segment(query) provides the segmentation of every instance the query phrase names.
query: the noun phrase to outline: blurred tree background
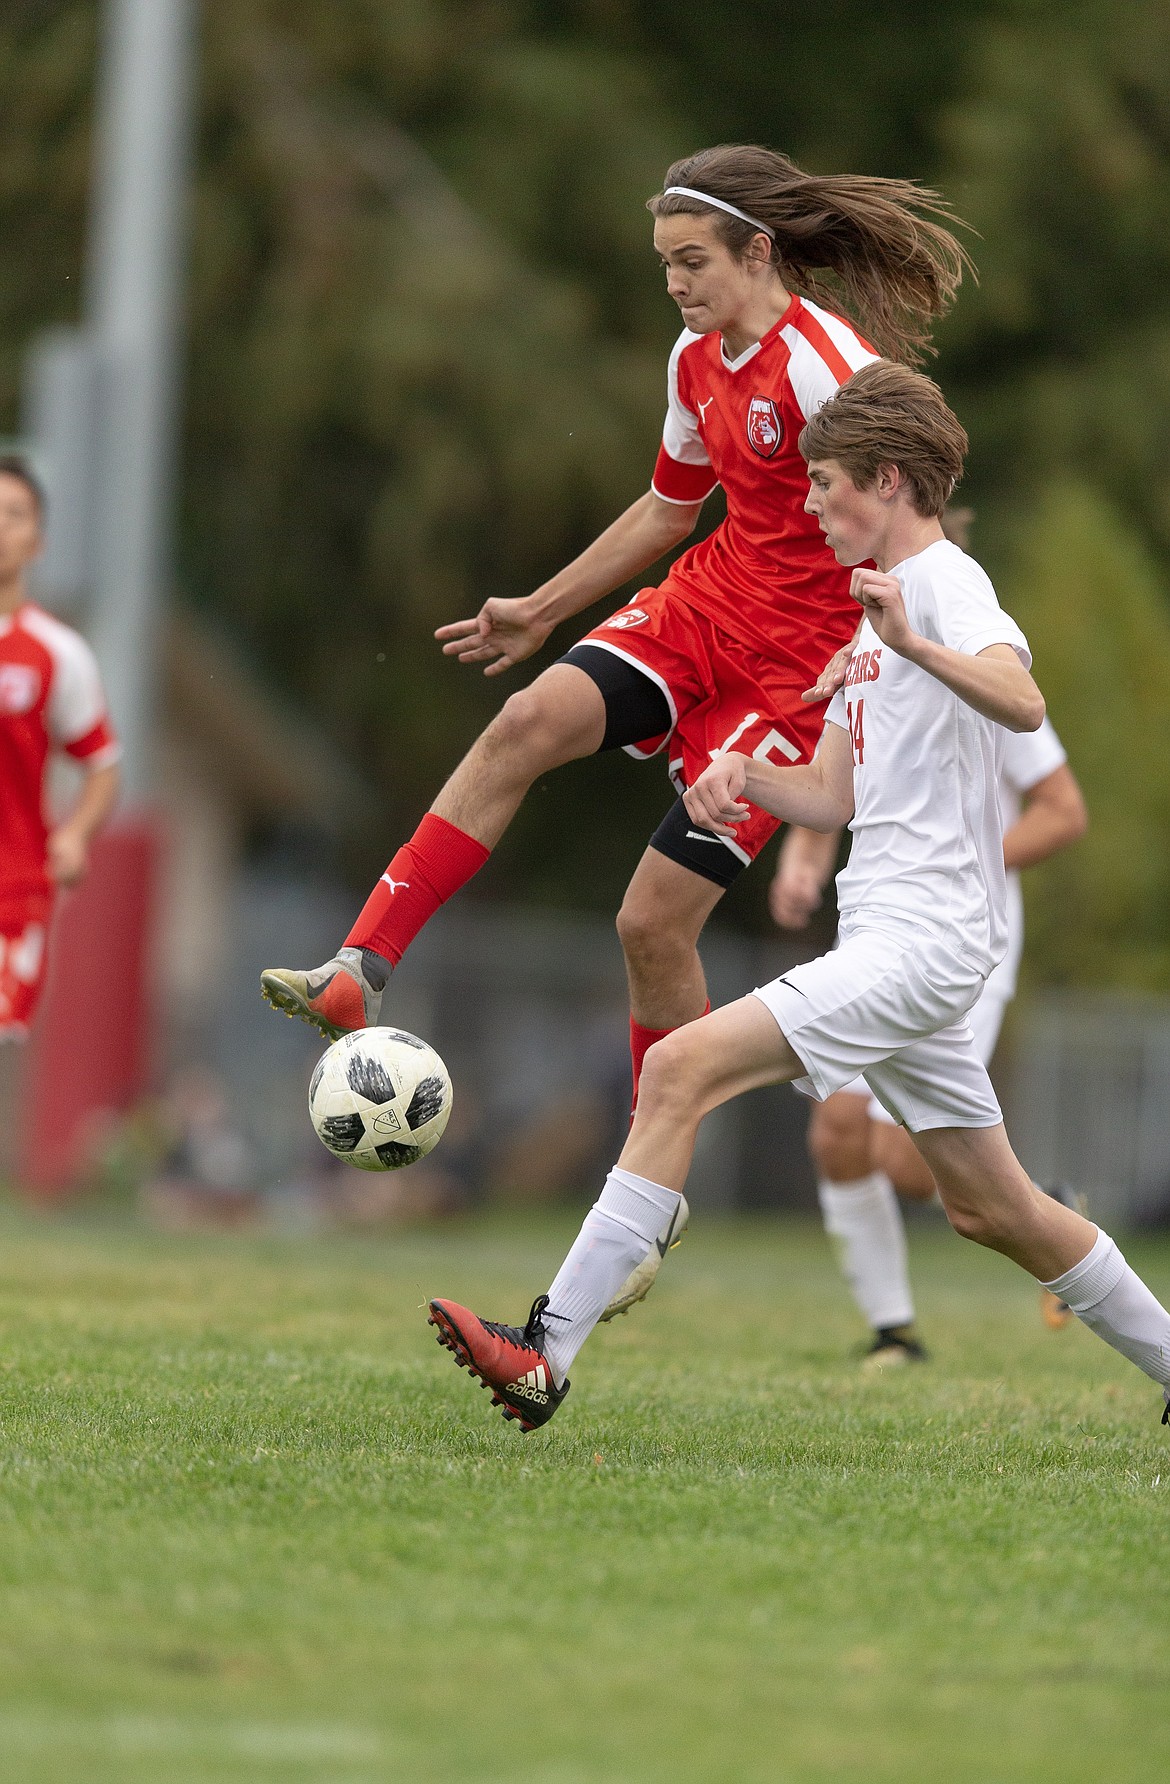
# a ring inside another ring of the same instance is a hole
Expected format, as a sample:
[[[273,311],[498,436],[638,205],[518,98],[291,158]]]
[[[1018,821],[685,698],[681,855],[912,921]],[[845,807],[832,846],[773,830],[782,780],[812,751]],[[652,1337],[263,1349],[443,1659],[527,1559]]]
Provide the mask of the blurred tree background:
[[[979,274],[939,333],[937,372],[973,437],[966,496],[979,512],[975,546],[1036,643],[1038,675],[1088,795],[1095,825],[1076,853],[1033,879],[1033,972],[1050,982],[1170,984],[1170,791],[1162,719],[1170,685],[1170,17],[1163,0],[1133,0],[1122,32],[1105,0],[912,0],[896,10],[831,0],[814,11],[782,0],[713,0],[694,8],[635,0],[203,0],[199,142],[191,233],[180,596],[227,632],[273,684],[360,762],[385,798],[350,869],[358,884],[384,857],[505,693],[537,664],[490,684],[441,658],[433,626],[539,583],[646,487],[662,419],[665,360],[678,320],[661,287],[644,206],[671,158],[713,140],[765,140],[815,169],[910,175],[940,186],[975,229]],[[94,0],[7,0],[0,36],[0,428],[16,427],[23,352],[38,329],[79,316],[96,15]],[[661,769],[610,758],[563,771],[534,794],[479,891],[610,911],[669,793]],[[748,876],[728,904],[733,921],[763,924],[764,873]]]

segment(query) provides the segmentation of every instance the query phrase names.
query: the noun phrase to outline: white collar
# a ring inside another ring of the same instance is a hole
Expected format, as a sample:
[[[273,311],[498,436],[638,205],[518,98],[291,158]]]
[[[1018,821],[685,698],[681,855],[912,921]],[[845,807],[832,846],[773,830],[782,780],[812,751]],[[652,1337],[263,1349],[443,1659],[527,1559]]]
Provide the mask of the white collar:
[[[726,346],[721,337],[720,348],[722,362],[725,369],[732,373],[736,372],[748,363],[760,350],[763,341],[756,341],[747,348],[735,359],[730,359],[727,354]]]

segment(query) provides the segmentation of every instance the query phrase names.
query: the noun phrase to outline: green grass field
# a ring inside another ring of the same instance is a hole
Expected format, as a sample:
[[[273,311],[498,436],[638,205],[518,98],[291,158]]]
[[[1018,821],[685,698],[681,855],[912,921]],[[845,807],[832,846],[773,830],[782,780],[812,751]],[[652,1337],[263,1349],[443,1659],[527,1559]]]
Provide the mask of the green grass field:
[[[375,1240],[180,1240],[91,1222],[57,1226],[1,1215],[0,1772],[22,1784],[230,1781],[590,1784],[682,1780],[732,1784],[1135,1783],[1170,1777],[1170,1647],[1165,1536],[1170,1505],[1170,1433],[1160,1429],[1158,1392],[1084,1331],[1043,1331],[1029,1283],[1008,1265],[932,1227],[915,1229],[913,1252],[932,1364],[868,1379],[845,1356],[859,1336],[820,1236],[807,1226],[697,1222],[645,1307],[597,1336],[577,1363],[573,1393],[549,1430],[523,1439],[434,1343],[419,1304],[439,1292],[513,1319],[549,1278],[575,1221],[492,1222]],[[1170,1243],[1149,1240],[1128,1249],[1162,1295],[1170,1294]]]

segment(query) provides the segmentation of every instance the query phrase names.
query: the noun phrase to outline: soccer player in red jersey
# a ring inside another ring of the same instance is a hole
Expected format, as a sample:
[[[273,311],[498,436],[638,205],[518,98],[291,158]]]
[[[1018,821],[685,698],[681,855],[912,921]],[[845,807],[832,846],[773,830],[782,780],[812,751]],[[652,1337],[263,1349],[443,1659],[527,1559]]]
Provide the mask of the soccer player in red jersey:
[[[559,1271],[522,1326],[484,1320],[456,1301],[433,1298],[427,1314],[440,1343],[488,1389],[506,1417],[529,1431],[549,1422],[570,1390],[568,1370],[624,1280],[648,1259],[663,1222],[678,1210],[703,1115],[751,1089],[786,1081],[820,1102],[861,1074],[890,1114],[913,1137],[955,1231],[1012,1259],[1163,1390],[1163,1422],[1170,1425],[1170,1316],[1105,1231],[1035,1187],[1015,1157],[968,1017],[1008,945],[1007,882],[999,788],[1007,734],[1039,730],[1045,702],[1030,674],[1030,648],[979,565],[944,537],[939,518],[966,456],[967,436],[930,379],[886,362],[863,368],[807,424],[799,438],[809,466],[808,506],[851,580],[865,616],[844,684],[828,707],[821,743],[811,765],[772,764],[733,750],[720,754],[686,791],[685,806],[696,823],[720,835],[749,820],[755,806],[822,833],[848,821],[853,839],[848,865],[838,879],[839,946],[664,1038],[649,1051],[632,1132]]]
[[[45,981],[47,935],[57,888],[74,885],[85,876],[90,842],[111,811],[117,797],[119,748],[108,718],[100,676],[92,652],[78,633],[31,602],[26,593],[26,571],[42,550],[43,495],[36,478],[18,457],[0,457],[0,1041],[26,1035]],[[45,780],[50,758],[56,750],[71,756],[86,772],[82,791],[68,815],[51,829],[45,818]]]
[[[904,180],[808,176],[784,156],[762,148],[729,145],[676,161],[653,200],[654,242],[685,325],[669,363],[667,415],[652,486],[571,564],[526,598],[489,600],[475,617],[439,628],[446,653],[495,675],[536,652],[557,625],[616,589],[686,539],[717,483],[725,492],[728,516],[715,532],[680,556],[660,587],[644,589],[505,705],[442,790],[411,840],[394,856],[336,957],[314,971],[268,969],[261,984],[271,1003],[316,1024],[328,1038],[376,1022],[387,977],[430,915],[484,864],[534,780],[564,762],[615,747],[642,759],[663,752],[679,795],[723,749],[782,764],[809,761],[820,733],[824,709],[801,698],[857,626],[848,580],[804,508],[808,480],[795,443],[807,419],[876,351],[913,362],[959,283],[965,259],[937,196]],[[635,1095],[643,1055],[655,1040],[704,1013],[708,999],[696,942],[710,912],[778,826],[762,809],[732,837],[696,827],[679,798],[639,863],[617,919],[629,978]],[[857,323],[826,307],[832,291],[844,292]]]

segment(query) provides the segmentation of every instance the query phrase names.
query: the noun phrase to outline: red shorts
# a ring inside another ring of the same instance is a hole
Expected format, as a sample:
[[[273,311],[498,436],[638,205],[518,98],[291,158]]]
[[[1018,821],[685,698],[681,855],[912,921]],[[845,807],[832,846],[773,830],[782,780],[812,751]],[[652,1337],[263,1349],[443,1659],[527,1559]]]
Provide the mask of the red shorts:
[[[784,665],[736,640],[709,618],[659,589],[646,589],[634,601],[586,634],[579,643],[604,649],[650,677],[664,695],[674,722],[670,732],[623,747],[632,755],[646,760],[669,746],[668,765],[671,779],[681,794],[720,752],[731,749],[779,764],[810,761],[822,734],[825,704],[803,704],[800,697],[810,683],[805,672]],[[743,865],[757,857],[781,821],[753,806],[751,815],[736,827],[735,839],[721,839]]]
[[[31,910],[22,918],[10,912],[0,927],[0,1039],[21,1038],[27,1033],[43,990],[47,972],[47,942],[48,914],[39,903],[35,911]]]

